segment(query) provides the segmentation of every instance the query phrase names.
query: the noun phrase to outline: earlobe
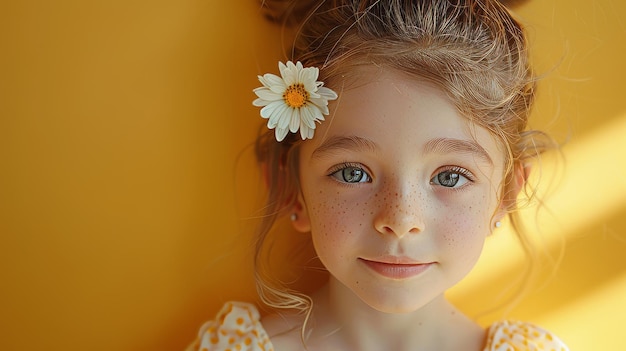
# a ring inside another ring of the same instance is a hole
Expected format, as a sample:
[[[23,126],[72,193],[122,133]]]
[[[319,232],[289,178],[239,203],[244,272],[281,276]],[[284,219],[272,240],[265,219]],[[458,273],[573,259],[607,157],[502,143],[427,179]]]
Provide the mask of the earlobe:
[[[303,233],[308,233],[311,229],[310,221],[307,210],[301,195],[298,196],[293,206],[291,215],[290,219],[293,227],[296,230]]]

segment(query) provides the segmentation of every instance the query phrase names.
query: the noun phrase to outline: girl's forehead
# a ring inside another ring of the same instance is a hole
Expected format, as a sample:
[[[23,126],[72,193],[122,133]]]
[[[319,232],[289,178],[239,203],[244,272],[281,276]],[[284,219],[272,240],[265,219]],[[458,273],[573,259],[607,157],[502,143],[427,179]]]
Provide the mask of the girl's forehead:
[[[382,151],[397,152],[408,150],[422,149],[434,140],[450,139],[464,141],[478,145],[480,149],[485,150],[488,156],[495,161],[504,156],[494,136],[486,129],[471,122],[459,112],[446,93],[432,83],[392,70],[376,68],[368,70],[360,70],[360,76],[338,91],[339,98],[329,104],[330,114],[322,124],[318,125],[315,137],[307,142],[309,149],[318,148],[330,138],[343,137],[370,141],[378,146]]]
[[[435,132],[451,135],[461,136],[469,133],[469,121],[460,114],[444,92],[433,84],[424,80],[419,80],[392,70],[371,69],[361,71],[360,77],[345,88],[339,91],[339,98],[329,105],[331,112],[328,123],[323,123],[319,128],[330,133],[361,132],[383,133],[387,132],[397,135],[407,134],[416,136],[428,132]]]

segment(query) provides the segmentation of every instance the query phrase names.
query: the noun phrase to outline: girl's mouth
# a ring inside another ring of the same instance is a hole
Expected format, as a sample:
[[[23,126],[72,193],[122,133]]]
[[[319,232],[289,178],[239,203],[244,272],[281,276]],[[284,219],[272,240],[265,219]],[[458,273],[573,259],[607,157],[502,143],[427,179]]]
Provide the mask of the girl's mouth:
[[[406,279],[420,274],[428,269],[434,264],[433,262],[425,263],[416,262],[408,259],[396,257],[392,257],[388,258],[381,258],[377,260],[371,260],[360,258],[358,259],[362,262],[369,268],[375,272],[385,277],[393,279]]]

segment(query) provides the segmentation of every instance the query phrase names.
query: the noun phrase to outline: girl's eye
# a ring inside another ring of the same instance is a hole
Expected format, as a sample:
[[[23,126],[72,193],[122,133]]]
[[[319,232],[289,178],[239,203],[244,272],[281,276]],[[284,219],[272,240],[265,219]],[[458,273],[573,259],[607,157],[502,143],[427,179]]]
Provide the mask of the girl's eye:
[[[450,188],[457,188],[462,186],[469,181],[473,181],[473,177],[469,171],[463,168],[457,167],[453,167],[442,171],[438,173],[431,179],[431,183],[437,185]]]
[[[332,171],[330,175],[334,178],[342,182],[349,183],[363,183],[370,182],[371,178],[367,172],[362,168],[356,165],[344,164],[337,169]]]

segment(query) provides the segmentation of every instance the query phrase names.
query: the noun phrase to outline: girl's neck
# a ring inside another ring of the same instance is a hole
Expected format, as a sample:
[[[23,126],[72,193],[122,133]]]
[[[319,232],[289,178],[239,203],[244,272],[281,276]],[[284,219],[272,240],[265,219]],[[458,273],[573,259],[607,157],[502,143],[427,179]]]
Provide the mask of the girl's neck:
[[[346,287],[331,276],[328,283],[313,295],[314,306],[313,315],[310,325],[312,333],[310,340],[315,344],[330,342],[344,350],[361,350],[365,351],[388,350],[409,350],[413,351],[426,350],[481,350],[485,332],[475,323],[466,317],[446,300],[444,296],[440,296],[416,311],[403,314],[394,314],[377,311],[365,303]]]

